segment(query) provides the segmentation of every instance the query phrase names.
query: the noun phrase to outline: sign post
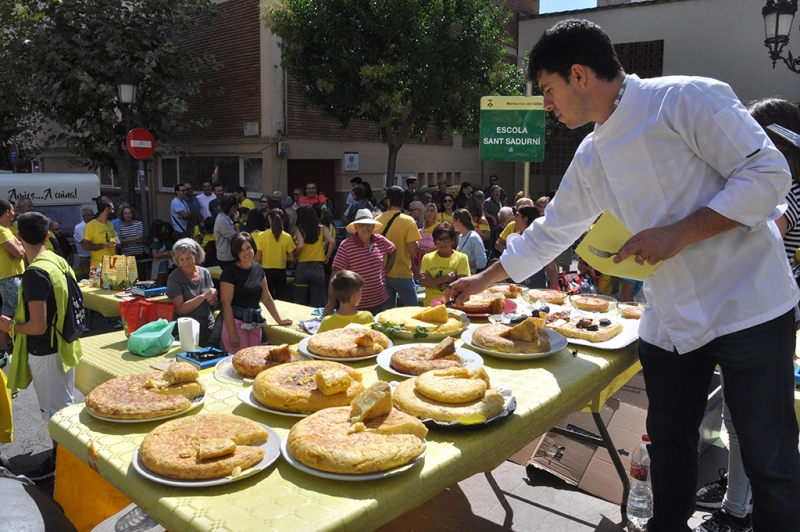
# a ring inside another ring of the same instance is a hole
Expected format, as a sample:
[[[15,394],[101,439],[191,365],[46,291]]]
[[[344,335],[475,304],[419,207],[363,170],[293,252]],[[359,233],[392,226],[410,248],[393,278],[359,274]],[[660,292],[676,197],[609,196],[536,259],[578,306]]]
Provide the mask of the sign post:
[[[494,96],[481,97],[480,116],[480,160],[522,162],[528,168],[530,162],[541,162],[544,158],[545,132],[545,114],[542,96],[516,96],[512,97]],[[528,195],[528,177],[526,172],[524,192]]]
[[[145,172],[144,161],[152,157],[155,151],[156,145],[153,135],[148,130],[141,128],[134,128],[128,134],[126,138],[126,145],[131,156],[139,160],[139,183],[141,199],[142,213],[142,223],[146,230],[149,226],[148,219],[148,215]]]

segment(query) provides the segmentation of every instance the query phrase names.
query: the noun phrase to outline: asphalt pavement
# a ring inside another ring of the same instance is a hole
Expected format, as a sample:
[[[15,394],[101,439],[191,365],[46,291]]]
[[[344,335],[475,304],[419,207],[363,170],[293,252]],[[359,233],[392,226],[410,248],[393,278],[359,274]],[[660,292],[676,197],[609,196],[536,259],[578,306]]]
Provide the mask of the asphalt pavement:
[[[23,474],[27,476],[38,468],[48,457],[51,452],[53,443],[46,430],[46,423],[42,418],[34,388],[32,383],[27,389],[20,389],[17,397],[12,400],[12,406],[14,421],[14,442],[6,444],[0,444],[0,453],[8,460],[12,474]],[[89,336],[109,332],[115,330],[107,326],[105,318],[96,315],[92,322],[93,329],[83,336]],[[37,485],[48,494],[52,495],[54,482],[52,477],[38,482]],[[84,402],[84,396],[79,390],[75,389],[74,394],[75,403]]]

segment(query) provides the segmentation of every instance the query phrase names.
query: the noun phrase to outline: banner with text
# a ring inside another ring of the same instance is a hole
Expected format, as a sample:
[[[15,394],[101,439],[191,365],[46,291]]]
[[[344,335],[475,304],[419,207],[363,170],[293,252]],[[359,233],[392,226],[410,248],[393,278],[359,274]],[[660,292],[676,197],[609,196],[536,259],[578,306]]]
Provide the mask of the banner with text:
[[[481,98],[480,115],[480,160],[516,162],[540,162],[544,159],[545,115],[542,96],[531,97],[519,96],[508,97],[498,96],[486,96]]]

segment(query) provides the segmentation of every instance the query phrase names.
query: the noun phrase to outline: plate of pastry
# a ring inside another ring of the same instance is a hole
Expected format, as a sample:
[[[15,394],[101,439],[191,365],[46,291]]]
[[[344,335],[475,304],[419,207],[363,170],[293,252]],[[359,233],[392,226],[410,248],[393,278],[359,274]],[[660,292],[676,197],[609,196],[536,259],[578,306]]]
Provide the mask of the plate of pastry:
[[[358,395],[350,405],[323,409],[297,422],[291,429],[282,444],[281,451],[285,459],[294,467],[309,474],[324,478],[348,481],[360,481],[381,479],[407,471],[424,460],[427,448],[426,437],[428,430],[424,424],[410,415],[393,408],[393,399],[391,387],[386,381],[378,381]]]
[[[133,452],[132,467],[143,477],[160,484],[179,487],[205,487],[231,483],[258,474],[275,462],[280,455],[281,438],[272,428],[239,416],[228,414],[208,414],[177,419],[160,425],[146,436],[141,445]]]
[[[377,362],[378,366],[389,372],[402,377],[412,377],[434,369],[443,369],[449,367],[465,367],[469,369],[477,369],[483,365],[483,359],[479,354],[464,348],[456,348],[452,338],[447,338],[438,344],[433,345],[422,343],[406,344],[395,346],[384,351],[378,355]]]
[[[468,330],[462,334],[462,340],[469,348],[493,357],[518,360],[543,358],[559,351],[567,346],[567,339],[558,332],[537,327],[532,318],[528,318],[515,325],[507,325],[503,323],[492,323]]]
[[[359,361],[374,358],[382,351],[392,346],[391,340],[383,333],[358,324],[351,324],[343,328],[326,331],[303,339],[298,345],[298,351],[314,359],[340,362],[345,361]]]
[[[381,324],[390,324],[394,327],[401,327],[405,330],[394,329],[394,338],[418,341],[438,341],[448,336],[457,336],[469,326],[470,322],[465,312],[446,307],[443,303],[428,308],[414,307],[399,307],[381,312],[375,318],[375,322]]]

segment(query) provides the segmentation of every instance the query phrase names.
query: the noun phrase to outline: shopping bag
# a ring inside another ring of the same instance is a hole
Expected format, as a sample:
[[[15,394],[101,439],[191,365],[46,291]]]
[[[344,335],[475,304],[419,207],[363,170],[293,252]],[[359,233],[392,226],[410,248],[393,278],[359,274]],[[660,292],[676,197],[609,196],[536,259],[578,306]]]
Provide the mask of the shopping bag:
[[[133,286],[139,281],[138,277],[139,273],[138,265],[136,257],[132,256],[125,256],[126,262],[126,289],[127,289]]]
[[[174,339],[172,334],[176,322],[163,319],[158,320],[144,325],[132,333],[128,340],[128,351],[134,354],[148,357],[155,356],[165,353],[169,350],[172,345]]]
[[[152,301],[142,298],[135,298],[135,299],[120,302],[120,314],[123,324],[124,332],[128,338],[136,330],[144,325],[157,320],[161,318],[167,321],[172,321],[174,317],[174,306],[170,303]]]
[[[103,284],[107,275],[110,290],[121,291],[130,288],[138,279],[138,272],[135,257],[130,257],[123,255],[116,255],[112,256],[103,256]]]

